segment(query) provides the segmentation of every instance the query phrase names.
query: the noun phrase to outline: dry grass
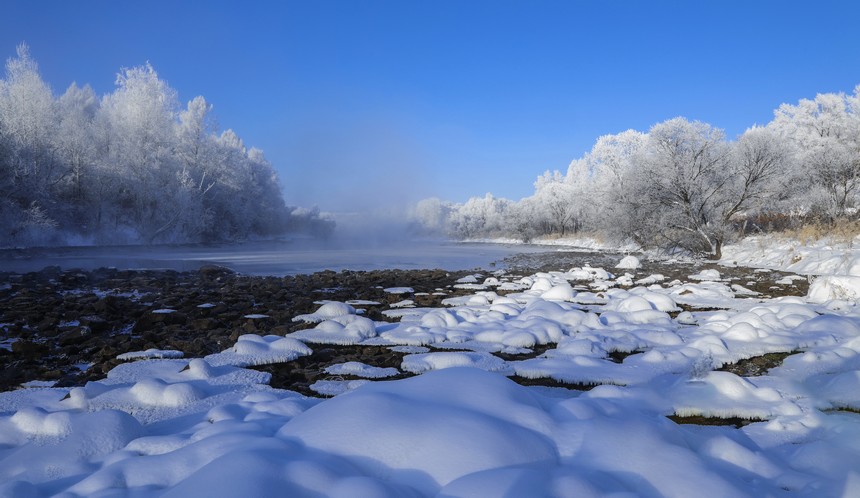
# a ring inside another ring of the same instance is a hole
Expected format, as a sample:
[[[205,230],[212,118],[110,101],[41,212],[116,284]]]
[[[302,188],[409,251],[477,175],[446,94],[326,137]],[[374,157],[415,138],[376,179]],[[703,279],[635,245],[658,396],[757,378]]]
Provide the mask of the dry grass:
[[[813,222],[805,224],[801,227],[789,229],[773,234],[780,238],[797,240],[804,244],[809,244],[820,241],[827,238],[831,243],[851,245],[860,234],[860,221],[856,220],[846,220],[842,219],[831,223]]]

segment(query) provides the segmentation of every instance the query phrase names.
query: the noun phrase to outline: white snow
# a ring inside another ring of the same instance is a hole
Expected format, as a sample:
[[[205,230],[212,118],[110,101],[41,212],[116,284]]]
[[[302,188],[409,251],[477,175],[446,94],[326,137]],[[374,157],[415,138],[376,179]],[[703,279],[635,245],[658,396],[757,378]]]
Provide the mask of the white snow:
[[[640,260],[636,256],[628,255],[621,259],[615,268],[620,269],[630,269],[634,270],[640,268],[641,264]]]
[[[344,303],[332,301],[328,301],[321,305],[319,309],[313,313],[309,314],[299,315],[293,318],[292,322],[297,322],[302,321],[308,323],[316,323],[343,316],[356,314],[356,309],[351,305]]]
[[[344,363],[328,366],[324,371],[329,374],[334,375],[350,375],[370,379],[382,378],[395,376],[400,374],[399,370],[395,368],[385,368],[368,365],[360,362],[351,361]]]
[[[220,353],[209,355],[204,359],[213,366],[230,365],[242,367],[247,366],[289,362],[301,356],[310,355],[313,351],[302,342],[294,338],[273,335],[261,336],[253,334],[240,335],[234,346]]]
[[[712,269],[704,269],[697,274],[688,276],[691,280],[704,281],[719,281],[721,278],[719,271]]]
[[[143,351],[129,352],[118,355],[116,359],[123,360],[150,359],[173,358],[181,358],[185,355],[182,351],[172,350],[163,350],[152,348]]]
[[[389,288],[382,289],[386,293],[396,295],[406,294],[410,294],[414,293],[413,288],[407,287],[393,287]]]
[[[170,351],[152,350],[119,355],[137,361],[119,364],[102,379],[74,389],[43,387],[0,393],[0,496],[460,496],[704,496],[855,496],[860,490],[860,418],[854,412],[860,408],[860,273],[817,276],[807,297],[765,298],[738,284],[728,285],[715,270],[703,270],[688,282],[666,282],[661,274],[634,281],[599,268],[586,267],[519,277],[500,274],[482,290],[446,301],[447,307],[398,309],[399,322],[377,322],[358,315],[350,303],[324,302],[316,312],[294,318],[308,328],[283,336],[243,335],[224,352],[195,359],[169,358]],[[310,398],[266,385],[271,375],[243,367],[292,360],[312,352],[305,343],[374,345],[405,353],[400,370],[353,362],[330,365],[310,389],[331,399]],[[716,368],[767,353],[793,353],[764,375],[745,377]],[[670,415],[749,419],[745,427],[679,425],[666,418]],[[587,391],[521,386],[508,377],[547,378],[561,383],[595,386]],[[397,381],[379,380],[402,372],[418,375]],[[589,291],[574,290],[574,282],[597,285]],[[855,266],[826,264],[825,272]],[[505,361],[497,353],[525,355]]]

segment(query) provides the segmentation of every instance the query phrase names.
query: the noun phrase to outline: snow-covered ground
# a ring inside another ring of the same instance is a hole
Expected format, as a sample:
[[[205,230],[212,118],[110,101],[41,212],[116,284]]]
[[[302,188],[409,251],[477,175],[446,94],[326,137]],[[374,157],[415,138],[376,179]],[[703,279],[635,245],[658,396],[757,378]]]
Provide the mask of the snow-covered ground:
[[[620,288],[618,282],[633,283],[623,269],[587,267],[525,276],[499,274],[467,284],[484,284],[485,290],[446,300],[447,308],[404,308],[400,322],[376,322],[359,314],[351,304],[326,302],[316,313],[297,317],[308,329],[283,336],[241,336],[234,346],[210,357],[185,359],[154,350],[127,355],[144,359],[121,364],[100,381],[77,388],[31,388],[0,394],[0,496],[329,496],[340,497],[458,496],[467,497],[510,496],[714,496],[860,496],[860,311],[855,300],[822,293],[812,300],[794,297],[759,299],[711,271],[684,282],[644,277],[640,286]],[[268,386],[269,375],[244,366],[289,361],[312,353],[321,344],[385,345],[407,353],[399,370],[420,375],[392,382],[383,379],[397,372],[357,363],[337,365],[316,391],[336,397],[318,400]],[[793,353],[763,376],[742,377],[718,367],[769,353]],[[744,427],[677,424],[667,416],[748,419]],[[540,379],[595,387],[587,391],[521,385],[511,379]],[[765,256],[760,264],[780,264]]]

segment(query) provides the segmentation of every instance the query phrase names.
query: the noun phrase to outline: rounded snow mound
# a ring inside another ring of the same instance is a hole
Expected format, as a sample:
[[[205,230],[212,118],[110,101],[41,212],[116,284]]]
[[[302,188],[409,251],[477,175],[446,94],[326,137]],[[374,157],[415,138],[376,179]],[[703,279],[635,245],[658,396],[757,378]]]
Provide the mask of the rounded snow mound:
[[[299,315],[293,318],[292,321],[296,322],[303,321],[307,323],[316,323],[347,315],[355,315],[356,311],[354,307],[345,303],[332,301],[324,304],[318,309],[314,313]]]
[[[491,354],[482,352],[432,352],[430,353],[408,355],[404,357],[401,366],[404,371],[415,373],[421,373],[433,370],[438,370],[456,367],[472,367],[491,372],[513,372],[505,361]]]
[[[253,334],[246,334],[239,337],[234,346],[220,353],[207,356],[206,361],[213,366],[232,365],[242,367],[292,361],[301,356],[306,356],[312,354],[312,350],[302,342],[295,338],[289,337],[282,337],[274,335],[260,336]]]
[[[555,465],[559,459],[556,447],[542,430],[552,425],[537,398],[504,377],[479,370],[458,368],[435,372],[397,382],[367,384],[346,395],[322,403],[295,417],[281,428],[277,436],[301,441],[307,447],[347,458],[366,474],[417,488],[422,495],[434,496],[441,487],[463,476],[492,469],[526,465]]]
[[[614,268],[621,269],[637,269],[642,266],[640,261],[636,256],[628,255],[621,259],[619,263]]]

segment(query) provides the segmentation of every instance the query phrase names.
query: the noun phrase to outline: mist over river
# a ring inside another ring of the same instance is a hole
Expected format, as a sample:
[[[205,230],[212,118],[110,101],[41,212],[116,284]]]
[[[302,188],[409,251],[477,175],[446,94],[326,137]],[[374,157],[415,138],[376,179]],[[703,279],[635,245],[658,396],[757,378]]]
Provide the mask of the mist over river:
[[[552,252],[558,250],[539,246],[494,244],[460,243],[435,240],[423,240],[372,245],[338,244],[324,244],[306,241],[269,241],[213,245],[76,247],[15,249],[0,251],[0,271],[19,272],[37,271],[47,266],[58,266],[64,269],[78,268],[89,270],[104,267],[113,267],[121,269],[168,269],[187,272],[211,264],[222,265],[242,274],[279,276],[311,273],[324,270],[437,269],[453,270],[502,268],[501,260],[514,254]]]

